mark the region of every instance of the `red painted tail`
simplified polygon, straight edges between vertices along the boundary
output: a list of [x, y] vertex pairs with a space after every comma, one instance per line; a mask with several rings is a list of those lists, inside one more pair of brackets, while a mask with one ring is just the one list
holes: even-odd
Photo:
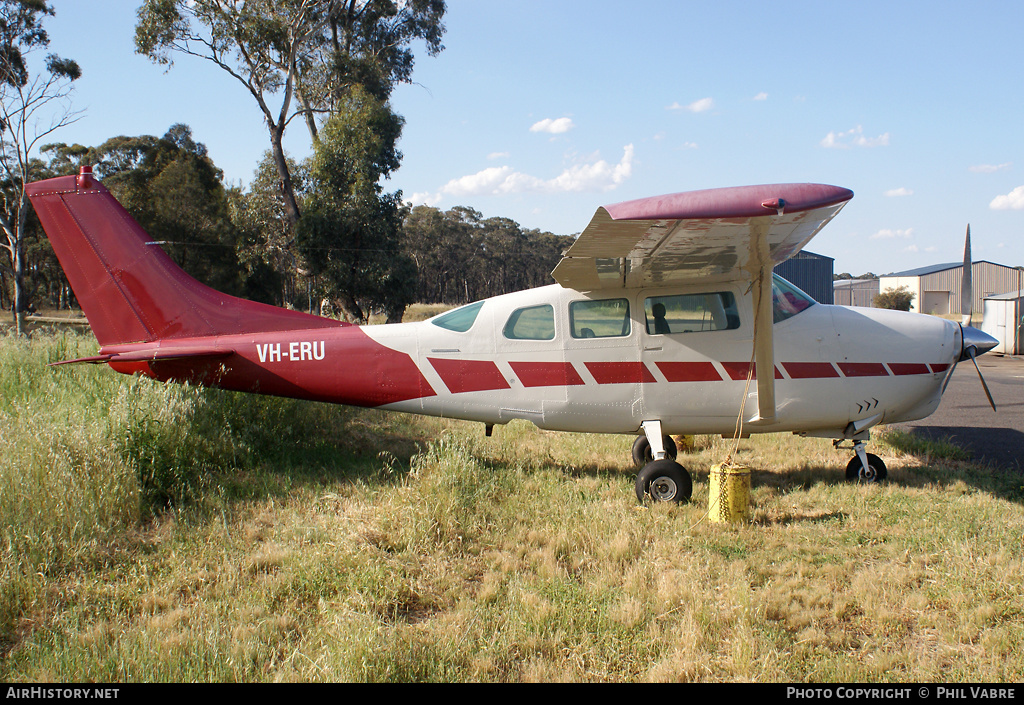
[[55, 178], [27, 185], [27, 193], [91, 327], [101, 345], [282, 330], [344, 326], [337, 321], [228, 296], [214, 290], [191, 278], [156, 244], [91, 173], [91, 167], [82, 167], [80, 175]]

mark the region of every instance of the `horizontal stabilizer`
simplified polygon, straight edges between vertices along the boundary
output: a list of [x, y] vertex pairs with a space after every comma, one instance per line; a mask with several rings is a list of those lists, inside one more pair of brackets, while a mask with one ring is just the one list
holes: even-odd
[[49, 364], [55, 366], [78, 363], [90, 363], [95, 364], [109, 362], [147, 362], [174, 359], [197, 358], [209, 358], [226, 357], [231, 355], [235, 352], [230, 349], [207, 347], [209, 348], [189, 347], [168, 348], [150, 348], [119, 353], [110, 353], [89, 357], [61, 361]]
[[111, 354], [107, 354], [88, 357], [72, 359], [49, 363], [49, 366], [58, 366], [62, 365], [83, 363], [96, 364], [108, 362], [111, 358], [115, 357]]

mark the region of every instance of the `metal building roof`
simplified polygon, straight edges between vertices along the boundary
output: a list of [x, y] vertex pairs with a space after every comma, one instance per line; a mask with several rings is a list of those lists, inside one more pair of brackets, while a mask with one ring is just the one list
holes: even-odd
[[[886, 278], [893, 277], [903, 277], [924, 276], [952, 269], [963, 267], [963, 261], [950, 263], [938, 264], [890, 274], [881, 275]], [[1015, 269], [1009, 266], [984, 260], [974, 260], [971, 265], [986, 264], [1007, 269]]]
[[882, 275], [886, 277], [902, 277], [923, 276], [955, 268], [959, 268], [963, 266], [963, 262], [958, 262], [932, 265], [890, 274]]

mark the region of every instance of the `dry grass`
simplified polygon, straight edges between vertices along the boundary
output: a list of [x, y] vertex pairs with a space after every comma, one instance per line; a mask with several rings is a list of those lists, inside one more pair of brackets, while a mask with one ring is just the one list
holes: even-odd
[[902, 443], [872, 447], [891, 468], [887, 486], [857, 486], [842, 479], [849, 452], [836, 452], [828, 442], [776, 435], [742, 441], [736, 459], [753, 468], [753, 522], [726, 527], [706, 520], [708, 470], [732, 449], [732, 442], [704, 436], [682, 461], [695, 475], [694, 499], [689, 505], [638, 507], [627, 462], [631, 438], [543, 432], [523, 422], [497, 428], [490, 439], [475, 425], [157, 385], [112, 375], [102, 368], [46, 369], [44, 361], [80, 344], [65, 337], [20, 344], [0, 342], [0, 384], [5, 400], [0, 502], [4, 554], [0, 589], [0, 681], [58, 681], [1019, 681], [1024, 675], [1024, 598], [1021, 594], [1024, 524], [1022, 480]]

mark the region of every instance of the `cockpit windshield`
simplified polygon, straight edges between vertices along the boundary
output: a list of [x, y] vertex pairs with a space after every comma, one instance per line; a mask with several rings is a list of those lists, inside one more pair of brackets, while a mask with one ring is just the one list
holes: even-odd
[[773, 323], [779, 323], [800, 313], [816, 303], [810, 296], [786, 280], [777, 275], [773, 275]]

